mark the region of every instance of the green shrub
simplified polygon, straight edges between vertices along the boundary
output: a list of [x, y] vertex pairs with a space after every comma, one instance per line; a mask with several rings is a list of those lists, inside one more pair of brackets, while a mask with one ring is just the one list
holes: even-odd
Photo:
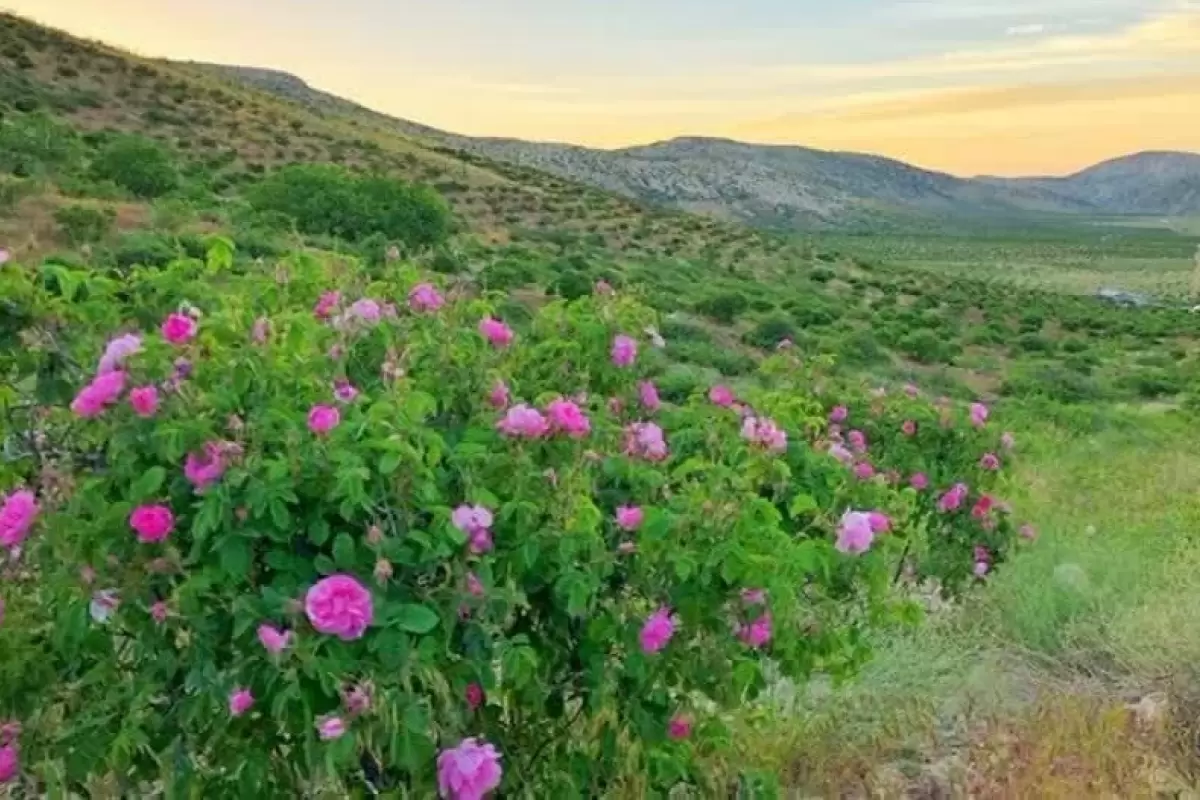
[[939, 336], [936, 332], [929, 330], [918, 330], [905, 335], [897, 342], [897, 346], [902, 352], [918, 362], [930, 364], [937, 363], [949, 363], [962, 349], [957, 343]]
[[246, 196], [256, 210], [277, 212], [291, 218], [302, 233], [329, 235], [355, 241], [377, 233], [409, 247], [433, 246], [445, 240], [451, 232], [451, 216], [447, 203], [430, 188], [379, 176], [358, 176], [338, 166], [324, 164], [291, 165], [279, 170], [247, 190]]
[[764, 349], [773, 349], [782, 341], [786, 339], [793, 339], [796, 333], [796, 329], [790, 318], [781, 315], [777, 315], [763, 320], [751, 331], [746, 334], [745, 342]]
[[[6, 575], [0, 645], [0, 708], [21, 723], [21, 759], [65, 786], [88, 786], [102, 780], [210, 797], [361, 795], [364, 770], [378, 790], [424, 798], [436, 792], [437, 754], [475, 736], [502, 752], [504, 796], [605, 796], [627, 775], [656, 797], [682, 784], [698, 796], [718, 796], [729, 787], [706, 785], [697, 758], [730, 736], [725, 715], [760, 696], [775, 675], [803, 681], [815, 668], [841, 679], [863, 662], [878, 630], [917, 617], [916, 602], [890, 589], [899, 564], [956, 592], [973, 583], [974, 547], [987, 547], [991, 564], [1002, 560], [1014, 532], [1003, 514], [985, 528], [969, 513], [976, 494], [991, 491], [998, 475], [973, 466], [996, 442], [997, 430], [941, 425], [933, 406], [845, 394], [853, 422], [867, 427], [878, 468], [924, 469], [939, 491], [966, 479], [973, 497], [954, 514], [935, 513], [936, 495], [856, 478], [818, 443], [828, 413], [790, 353], [774, 356], [737, 393], [762, 419], [751, 420], [706, 398], [715, 375], [676, 368], [657, 377], [667, 402], [655, 410], [640, 406], [639, 383], [654, 378], [663, 358], [647, 342], [629, 367], [611, 363], [615, 335], [639, 336], [655, 315], [622, 294], [548, 303], [520, 326], [510, 346], [494, 349], [477, 329], [483, 316], [511, 314], [491, 296], [452, 300], [436, 312], [354, 317], [367, 282], [351, 260], [325, 261], [300, 253], [287, 257], [287, 281], [278, 281], [275, 264], [228, 271], [188, 260], [114, 279], [67, 269], [0, 270], [0, 297], [19, 297], [33, 324], [72, 332], [42, 348], [0, 350], [0, 368], [23, 388], [55, 368], [71, 381], [56, 407], [29, 417], [13, 441], [40, 440], [55, 462], [5, 468], [0, 477], [71, 476], [70, 491], [40, 490], [43, 509], [22, 549], [22, 570]], [[491, 394], [505, 380], [515, 402], [544, 408], [563, 396], [577, 397], [590, 426], [525, 438], [502, 435]], [[337, 629], [325, 625], [346, 603], [315, 609], [314, 586], [337, 574], [370, 598], [372, 612]], [[125, 385], [105, 408], [94, 367], [112, 337], [141, 329], [143, 346], [120, 364]], [[404, 299], [423, 276], [400, 264], [366, 289], [377, 299]], [[864, 516], [853, 521], [862, 552], [853, 555], [838, 526], [848, 507], [888, 514], [890, 533], [875, 537]], [[185, 300], [197, 309], [198, 335], [169, 344], [157, 329]], [[174, 521], [153, 537], [134, 511], [149, 504], [168, 508]], [[263, 648], [261, 625], [290, 631], [290, 645], [277, 654]], [[924, 439], [901, 439], [898, 420], [916, 415]], [[341, 381], [360, 390], [335, 413], [334, 386]], [[639, 435], [651, 421], [663, 431], [665, 451]], [[618, 520], [618, 508], [637, 505], [645, 514], [637, 524]], [[486, 506], [472, 530], [457, 507]], [[248, 712], [230, 705], [244, 689], [254, 697]], [[140, 409], [151, 387], [158, 387], [156, 408]], [[328, 295], [336, 307], [318, 316], [313, 307]]]
[[146, 199], [157, 198], [176, 189], [180, 181], [178, 170], [171, 156], [164, 147], [153, 140], [141, 136], [125, 134], [113, 138], [101, 148], [92, 161], [90, 167], [91, 176], [97, 180], [108, 180], [123, 188], [136, 197]]
[[694, 308], [697, 312], [725, 324], [731, 324], [743, 313], [747, 310], [749, 303], [742, 294], [727, 292], [706, 297], [695, 303]]
[[121, 236], [113, 251], [113, 259], [118, 267], [127, 268], [136, 265], [154, 267], [164, 267], [180, 254], [179, 248], [172, 237], [157, 233], [136, 231]]
[[71, 127], [45, 114], [35, 113], [0, 119], [0, 171], [23, 177], [52, 175], [70, 171], [80, 163], [84, 148], [78, 136]]
[[55, 209], [54, 219], [65, 238], [73, 245], [77, 246], [100, 241], [110, 233], [115, 223], [115, 211], [107, 207], [95, 207], [80, 205], [66, 205]]

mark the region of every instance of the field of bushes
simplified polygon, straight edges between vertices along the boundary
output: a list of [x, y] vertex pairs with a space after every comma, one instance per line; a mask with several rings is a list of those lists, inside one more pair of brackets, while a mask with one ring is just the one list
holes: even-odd
[[[1163, 605], [1161, 594], [1116, 608], [1134, 589], [1109, 577], [1137, 562], [1136, 586], [1160, 579], [1142, 532], [1166, 526], [1172, 553], [1184, 549], [1191, 467], [1165, 496], [1175, 517], [1077, 505], [1069, 520], [1054, 498], [1111, 494], [1166, 442], [1184, 465], [1199, 366], [1194, 317], [1178, 302], [1134, 310], [1103, 304], [1073, 283], [1082, 270], [1153, 281], [1190, 263], [1195, 237], [1141, 227], [1030, 231], [1023, 237], [807, 237], [755, 231], [648, 209], [551, 178], [427, 148], [417, 142], [0, 16], [0, 599], [0, 796], [369, 796], [416, 797], [777, 796], [791, 792], [901, 791], [867, 768], [940, 756], [908, 735], [940, 721], [937, 701], [964, 695], [961, 681], [920, 682], [1020, 651], [1052, 655], [1035, 666], [1038, 685], [1068, 679], [1100, 661], [1139, 690], [1180, 674], [1181, 657], [1165, 643], [1157, 674], [1129, 647], [1131, 626]], [[1108, 509], [1120, 557], [1101, 558], [1076, 529]], [[1120, 795], [1144, 780], [1121, 764], [1093, 779]], [[1068, 563], [1111, 594], [1060, 590]], [[1051, 610], [1043, 626], [1022, 592], [1027, 583]], [[1018, 790], [986, 772], [984, 795]], [[918, 711], [880, 702], [885, 693], [912, 698]], [[1071, 627], [1079, 619], [1104, 631], [1088, 639]], [[899, 737], [893, 710], [917, 721]], [[1108, 684], [1083, 699], [1111, 705]], [[849, 742], [840, 761], [821, 747]], [[1130, 467], [1091, 474], [1096, 462]]]

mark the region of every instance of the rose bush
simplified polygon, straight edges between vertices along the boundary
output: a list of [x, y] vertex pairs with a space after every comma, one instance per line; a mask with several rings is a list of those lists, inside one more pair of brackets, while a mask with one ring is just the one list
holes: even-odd
[[[1001, 513], [986, 530], [966, 502], [952, 513], [937, 512], [937, 492], [965, 480], [969, 499], [983, 496], [1001, 471], [980, 468], [981, 453], [1000, 450], [987, 426], [942, 426], [936, 408], [916, 401], [839, 395], [846, 446], [830, 439], [827, 402], [810, 391], [813, 376], [793, 349], [768, 358], [756, 383], [702, 389], [682, 403], [661, 402], [652, 382], [666, 361], [652, 341], [637, 341], [655, 316], [632, 297], [610, 293], [542, 306], [525, 325], [510, 326], [467, 284], [436, 288], [413, 268], [397, 263], [370, 279], [345, 261], [296, 255], [272, 269], [184, 261], [117, 280], [55, 268], [3, 270], [1, 285], [29, 303], [23, 350], [3, 353], [3, 368], [24, 394], [7, 398], [20, 460], [4, 476], [7, 501], [0, 632], [0, 718], [21, 725], [5, 744], [30, 788], [83, 787], [103, 778], [134, 794], [150, 784], [207, 796], [296, 795], [369, 783], [415, 796], [480, 797], [493, 790], [549, 796], [599, 796], [630, 773], [657, 789], [700, 779], [693, 759], [729, 735], [720, 712], [750, 700], [768, 685], [764, 667], [799, 680], [816, 671], [845, 675], [867, 658], [870, 629], [915, 617], [915, 604], [893, 588], [906, 565], [955, 589], [976, 580], [977, 546], [998, 562], [1013, 530]], [[908, 486], [918, 469], [928, 477], [928, 490]]]

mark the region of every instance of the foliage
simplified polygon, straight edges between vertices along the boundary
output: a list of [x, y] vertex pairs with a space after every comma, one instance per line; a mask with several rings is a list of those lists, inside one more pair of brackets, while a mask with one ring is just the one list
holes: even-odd
[[111, 181], [136, 197], [147, 199], [159, 197], [177, 188], [180, 181], [178, 170], [170, 153], [158, 143], [145, 137], [127, 134], [115, 136], [98, 150], [90, 165], [90, 173], [95, 180]]
[[355, 241], [376, 233], [414, 248], [436, 245], [445, 240], [451, 230], [451, 217], [445, 201], [430, 188], [385, 177], [356, 175], [341, 167], [325, 164], [291, 165], [275, 172], [248, 190], [247, 197], [256, 210], [285, 214], [304, 233], [330, 235]]
[[[303, 793], [319, 787], [354, 787], [365, 769], [375, 784], [433, 793], [436, 754], [473, 735], [503, 753], [505, 791], [551, 796], [603, 793], [632, 768], [656, 791], [701, 778], [694, 758], [728, 734], [718, 709], [736, 708], [768, 687], [766, 666], [799, 680], [814, 670], [847, 675], [867, 658], [869, 631], [913, 618], [915, 607], [893, 583], [937, 578], [951, 592], [971, 583], [980, 544], [994, 565], [1005, 557], [1014, 527], [1001, 515], [986, 533], [968, 513], [938, 514], [930, 494], [862, 476], [826, 452], [823, 405], [808, 392], [822, 366], [786, 351], [764, 362], [757, 382], [740, 390], [743, 412], [710, 401], [705, 383], [658, 408], [639, 387], [662, 363], [648, 342], [628, 368], [609, 360], [614, 337], [652, 324], [653, 312], [621, 294], [547, 303], [499, 350], [475, 329], [496, 306], [485, 296], [391, 314], [385, 302], [407, 298], [422, 277], [397, 261], [372, 281], [347, 262], [292, 254], [276, 268], [238, 268], [228, 241], [217, 241], [204, 260], [183, 259], [156, 270], [134, 268], [121, 280], [58, 265], [2, 271], [4, 290], [31, 310], [20, 335], [37, 347], [0, 351], [0, 369], [43, 408], [32, 414], [10, 406], [10, 477], [30, 482], [45, 507], [5, 593], [8, 615], [0, 633], [0, 707], [22, 721], [22, 758], [45, 791], [115, 774], [129, 792], [146, 780], [215, 796]], [[983, 493], [998, 473], [971, 468], [998, 434], [916, 400], [888, 401], [846, 391], [851, 421], [862, 425], [879, 468], [925, 469], [938, 489], [960, 479]], [[317, 580], [332, 574], [352, 574], [373, 597], [373, 623], [360, 638], [321, 634], [302, 600]], [[142, 348], [119, 359], [131, 398], [83, 419], [71, 413], [95, 402], [93, 367], [112, 336], [139, 330]], [[496, 427], [521, 401], [544, 409], [559, 432], [514, 439]], [[175, 522], [165, 541], [138, 540], [128, 521], [147, 503], [169, 507]], [[843, 542], [848, 508], [887, 515], [859, 553]], [[263, 623], [291, 632], [290, 647], [272, 655], [255, 634]], [[632, 435], [651, 420], [666, 432], [663, 461]], [[462, 505], [488, 508], [486, 547], [456, 511]], [[199, 488], [200, 452], [223, 469], [213, 484]], [[895, 421], [918, 415], [923, 439], [901, 439]], [[249, 711], [230, 717], [230, 698], [243, 687], [254, 697]], [[561, 397], [577, 397], [586, 422], [553, 408]], [[323, 740], [329, 715], [339, 715], [349, 732]], [[507, 384], [509, 411], [497, 408], [496, 381]], [[676, 622], [659, 649], [668, 612]], [[636, 524], [621, 507], [640, 507]]]
[[111, 208], [80, 205], [66, 205], [55, 210], [54, 218], [68, 242], [75, 246], [96, 242], [104, 238], [112, 229], [115, 219], [115, 213]]
[[6, 116], [0, 122], [0, 171], [23, 177], [44, 175], [67, 169], [77, 163], [82, 156], [83, 148], [75, 131], [61, 121], [43, 113]]

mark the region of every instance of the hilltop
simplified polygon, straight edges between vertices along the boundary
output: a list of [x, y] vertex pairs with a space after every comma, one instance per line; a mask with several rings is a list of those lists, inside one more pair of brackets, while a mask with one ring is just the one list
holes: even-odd
[[564, 144], [459, 135], [376, 112], [308, 85], [303, 79], [280, 71], [227, 65], [189, 64], [191, 68], [217, 75], [282, 96], [318, 111], [368, 121], [445, 147], [539, 170], [641, 201], [771, 227], [808, 229], [926, 227], [932, 217], [949, 218], [963, 224], [1008, 217], [1027, 222], [1032, 215], [1186, 215], [1200, 212], [1200, 155], [1189, 153], [1140, 153], [1105, 162], [1064, 178], [961, 178], [877, 155], [829, 151], [790, 145], [761, 145], [716, 138], [688, 136], [642, 146], [608, 150]]

